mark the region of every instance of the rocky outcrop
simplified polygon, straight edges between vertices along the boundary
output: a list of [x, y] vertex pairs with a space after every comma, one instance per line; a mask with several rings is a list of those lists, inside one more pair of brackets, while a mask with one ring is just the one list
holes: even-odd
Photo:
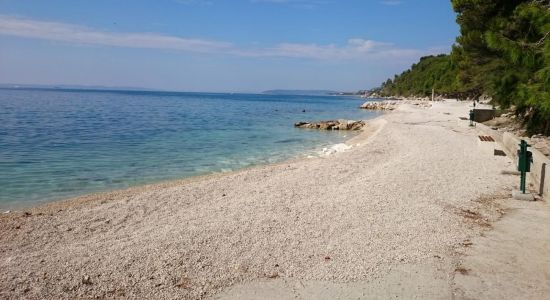
[[547, 137], [540, 134], [536, 134], [538, 135], [533, 135], [530, 139], [530, 140], [532, 147], [538, 150], [543, 154], [548, 157], [550, 157], [550, 137]]
[[329, 120], [331, 121], [307, 122], [298, 122], [294, 124], [294, 127], [301, 128], [313, 129], [326, 130], [359, 130], [367, 124], [363, 121], [343, 120]]
[[393, 110], [397, 107], [398, 103], [397, 101], [385, 101], [381, 102], [377, 101], [378, 102], [372, 101], [368, 101], [364, 103], [364, 104], [360, 106], [360, 108], [370, 110], [389, 110], [389, 111]]

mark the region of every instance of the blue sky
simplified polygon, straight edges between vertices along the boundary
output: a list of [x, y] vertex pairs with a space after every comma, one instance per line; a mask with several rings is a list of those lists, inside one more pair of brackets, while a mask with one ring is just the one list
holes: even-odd
[[449, 1], [441, 0], [169, 0], [0, 0], [0, 83], [93, 85], [137, 87], [169, 90], [230, 92], [255, 92], [270, 89], [323, 89], [350, 91], [377, 86], [387, 78], [406, 69], [421, 56], [448, 52], [458, 33], [458, 27]]

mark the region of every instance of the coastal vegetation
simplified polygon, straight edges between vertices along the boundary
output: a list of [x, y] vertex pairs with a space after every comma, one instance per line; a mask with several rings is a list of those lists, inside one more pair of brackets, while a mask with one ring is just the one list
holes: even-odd
[[476, 99], [484, 95], [490, 97], [495, 105], [505, 108], [514, 108], [516, 113], [523, 121], [529, 132], [550, 134], [550, 37], [550, 0], [451, 0], [452, 5], [457, 15], [457, 22], [460, 26], [460, 34], [450, 54], [424, 57], [408, 70], [383, 83], [379, 90], [382, 96], [430, 96], [433, 87], [437, 94], [462, 99]]
[[412, 65], [411, 69], [405, 71], [401, 74], [395, 76], [393, 80], [389, 79], [382, 84], [381, 94], [385, 96], [406, 96], [404, 97], [419, 96], [424, 97], [432, 94], [432, 88], [436, 90], [439, 94], [456, 95], [458, 90], [458, 83], [457, 81], [458, 69], [451, 59], [449, 55], [442, 54], [437, 56], [430, 56], [422, 57], [418, 63]]

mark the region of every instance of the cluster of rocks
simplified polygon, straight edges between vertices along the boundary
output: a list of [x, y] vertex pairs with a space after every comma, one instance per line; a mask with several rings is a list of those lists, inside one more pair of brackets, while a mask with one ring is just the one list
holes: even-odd
[[499, 116], [487, 121], [482, 123], [501, 133], [508, 132], [513, 134], [523, 139], [527, 139], [528, 143], [535, 149], [541, 152], [544, 156], [550, 157], [550, 137], [539, 134], [532, 135], [529, 139], [528, 134], [521, 121], [514, 112], [507, 112], [509, 113], [504, 113]]
[[419, 106], [417, 107], [424, 108], [428, 108], [432, 107], [432, 104], [430, 102], [422, 101], [418, 102], [420, 101], [416, 101], [411, 103], [413, 104], [411, 105]]
[[313, 129], [328, 130], [359, 130], [367, 124], [363, 121], [343, 120], [328, 120], [330, 121], [308, 122], [298, 122], [294, 124], [294, 127], [301, 128]]
[[389, 110], [389, 111], [393, 110], [397, 107], [398, 103], [395, 101], [385, 101], [381, 102], [377, 101], [376, 102], [372, 101], [368, 101], [361, 105], [360, 108], [370, 110]]
[[527, 135], [526, 129], [525, 131], [520, 120], [518, 120], [514, 113], [510, 112], [511, 113], [504, 113], [499, 116], [487, 121], [482, 123], [500, 132], [509, 132], [514, 134], [517, 136], [523, 137]]
[[548, 157], [550, 157], [550, 137], [544, 136], [542, 134], [539, 134], [531, 136], [530, 140], [530, 144], [531, 144], [533, 148], [538, 150], [543, 154]]

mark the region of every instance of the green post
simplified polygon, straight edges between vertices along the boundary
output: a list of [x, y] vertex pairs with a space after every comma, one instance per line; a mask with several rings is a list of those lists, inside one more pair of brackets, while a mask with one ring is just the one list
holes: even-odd
[[526, 172], [524, 171], [521, 172], [520, 185], [520, 189], [523, 194], [525, 194], [526, 189], [525, 184], [526, 186]]
[[520, 145], [519, 143], [520, 148], [518, 151], [518, 172], [519, 170], [521, 175], [520, 178], [520, 189], [523, 194], [525, 194], [526, 188], [526, 173], [530, 171], [530, 165], [532, 161], [532, 153], [526, 149], [531, 146], [524, 140], [521, 140]]
[[475, 115], [474, 110], [470, 110], [469, 116], [470, 124], [469, 126], [473, 127], [474, 125], [474, 119]]

